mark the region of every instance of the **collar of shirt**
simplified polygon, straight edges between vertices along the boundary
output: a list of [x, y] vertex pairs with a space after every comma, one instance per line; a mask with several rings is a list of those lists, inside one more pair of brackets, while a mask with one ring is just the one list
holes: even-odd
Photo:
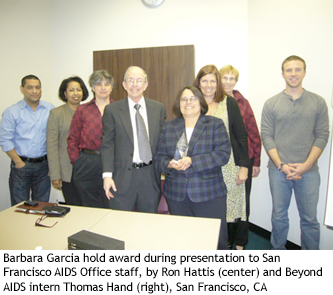
[[136, 112], [136, 111], [134, 107], [137, 104], [139, 104], [141, 106], [139, 110], [142, 116], [142, 112], [146, 112], [146, 105], [144, 97], [142, 97], [138, 103], [136, 103], [132, 100], [133, 99], [128, 98], [129, 109], [134, 112]]
[[245, 99], [241, 93], [237, 90], [233, 90], [233, 96], [237, 102], [241, 99], [243, 99], [241, 98]]
[[[96, 99], [94, 96], [94, 98], [90, 100], [87, 104], [94, 104], [92, 103], [96, 104]], [[110, 103], [114, 102], [112, 98], [110, 98]]]
[[[18, 102], [20, 108], [22, 109], [29, 106], [30, 107], [26, 102], [24, 98], [22, 100]], [[39, 105], [37, 106], [38, 108], [41, 107], [46, 108], [46, 103], [44, 101], [40, 100], [39, 101]]]
[[283, 95], [292, 102], [298, 101], [303, 98], [303, 97], [307, 91], [303, 88], [303, 92], [301, 94], [298, 98], [294, 100], [292, 95], [289, 94], [285, 92], [285, 90], [283, 91]]
[[90, 100], [87, 104], [90, 104], [88, 105], [92, 104], [96, 104], [96, 99], [94, 96], [94, 98]]

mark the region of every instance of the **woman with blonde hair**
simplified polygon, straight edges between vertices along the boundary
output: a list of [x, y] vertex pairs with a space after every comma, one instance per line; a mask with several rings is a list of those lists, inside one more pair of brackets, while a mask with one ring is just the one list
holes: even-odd
[[250, 163], [248, 173], [248, 177], [245, 183], [246, 193], [246, 221], [239, 221], [235, 223], [229, 224], [229, 240], [237, 246], [245, 246], [248, 241], [249, 224], [250, 204], [250, 195], [252, 182], [252, 178], [258, 176], [260, 172], [261, 141], [260, 135], [254, 114], [249, 102], [238, 90], [234, 90], [239, 78], [239, 73], [237, 69], [231, 65], [226, 65], [219, 70], [223, 88], [227, 95], [235, 98], [239, 106], [248, 135], [248, 148]]

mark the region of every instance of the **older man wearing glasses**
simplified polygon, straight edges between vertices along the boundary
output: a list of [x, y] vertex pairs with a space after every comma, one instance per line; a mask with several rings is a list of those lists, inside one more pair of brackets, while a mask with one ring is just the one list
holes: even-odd
[[143, 69], [135, 66], [130, 66], [127, 70], [122, 84], [127, 93], [127, 98], [118, 101], [106, 107], [103, 117], [103, 130], [101, 150], [103, 175], [104, 181], [104, 188], [106, 196], [109, 200], [111, 209], [131, 211], [135, 209], [136, 211], [143, 212], [156, 213], [161, 195], [160, 184], [160, 175], [154, 168], [152, 164], [152, 159], [156, 152], [156, 148], [161, 129], [165, 125], [166, 113], [165, 108], [163, 104], [154, 100], [146, 98], [143, 94], [148, 86], [148, 80], [147, 75]]

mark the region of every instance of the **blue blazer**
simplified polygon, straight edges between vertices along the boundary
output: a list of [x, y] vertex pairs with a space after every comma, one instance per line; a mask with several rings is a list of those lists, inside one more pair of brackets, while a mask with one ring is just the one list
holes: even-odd
[[192, 159], [192, 164], [186, 171], [178, 171], [174, 169], [167, 168], [169, 161], [173, 159], [177, 143], [179, 139], [185, 131], [185, 122], [183, 117], [176, 118], [167, 123], [162, 129], [157, 148], [157, 152], [154, 158], [154, 164], [157, 170], [165, 174], [165, 181], [163, 195], [175, 201], [181, 201], [185, 199], [186, 195], [194, 202], [201, 202], [211, 200], [218, 197], [226, 197], [227, 193], [221, 170], [221, 166], [225, 165], [228, 161], [230, 156], [231, 146], [228, 135], [222, 120], [211, 116], [200, 115], [192, 134], [189, 144], [187, 156]]

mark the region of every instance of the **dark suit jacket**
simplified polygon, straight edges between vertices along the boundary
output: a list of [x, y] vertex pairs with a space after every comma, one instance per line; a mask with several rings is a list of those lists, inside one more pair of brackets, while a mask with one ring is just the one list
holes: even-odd
[[[103, 118], [102, 143], [101, 148], [102, 172], [112, 172], [117, 189], [117, 193], [124, 194], [128, 189], [130, 181], [134, 149], [133, 132], [128, 103], [128, 98], [126, 98], [108, 105], [105, 107]], [[165, 123], [166, 113], [164, 105], [157, 101], [146, 98], [144, 98], [146, 103], [149, 131], [149, 136], [153, 157], [155, 154], [160, 132]], [[157, 191], [160, 191], [160, 181], [161, 175], [155, 170], [153, 165], [150, 165], [152, 179], [147, 179], [147, 181], [152, 181]]]
[[187, 196], [194, 202], [198, 202], [207, 201], [219, 197], [226, 197], [227, 193], [221, 170], [221, 166], [225, 165], [229, 160], [231, 148], [230, 141], [226, 130], [222, 120], [211, 116], [200, 115], [192, 134], [187, 155], [192, 158], [192, 164], [186, 171], [179, 171], [167, 168], [170, 160], [173, 159], [177, 142], [185, 130], [185, 123], [184, 118], [176, 118], [166, 124], [161, 133], [156, 155], [154, 159], [154, 163], [157, 169], [165, 174], [165, 181], [163, 195], [166, 197], [176, 201], [182, 201]]

